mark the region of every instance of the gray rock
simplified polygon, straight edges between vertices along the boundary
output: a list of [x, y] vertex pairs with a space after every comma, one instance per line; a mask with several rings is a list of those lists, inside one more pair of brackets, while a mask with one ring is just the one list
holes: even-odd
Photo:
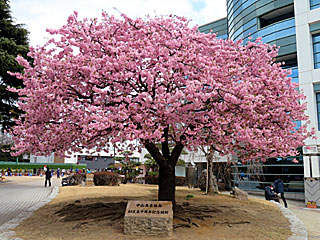
[[233, 193], [234, 197], [240, 200], [248, 200], [248, 193], [242, 190], [237, 187], [236, 187], [232, 190], [232, 195]]

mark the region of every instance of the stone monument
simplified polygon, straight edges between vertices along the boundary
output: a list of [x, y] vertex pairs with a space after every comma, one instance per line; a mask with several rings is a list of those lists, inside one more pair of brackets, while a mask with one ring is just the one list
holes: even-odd
[[173, 227], [173, 217], [172, 202], [166, 201], [129, 201], [126, 210], [124, 220], [124, 233], [134, 235], [145, 235], [156, 236], [160, 235], [171, 236]]

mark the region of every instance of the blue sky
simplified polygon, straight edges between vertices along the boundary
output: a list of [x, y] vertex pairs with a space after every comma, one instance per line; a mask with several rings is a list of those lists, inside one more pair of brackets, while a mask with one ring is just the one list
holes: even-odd
[[11, 0], [10, 3], [13, 17], [16, 19], [16, 23], [21, 23], [25, 24], [30, 33], [29, 37], [31, 45], [43, 45], [46, 41], [49, 35], [45, 32], [46, 28], [58, 28], [65, 24], [68, 17], [74, 10], [78, 11], [81, 18], [87, 17], [89, 18], [96, 17], [100, 17], [102, 9], [113, 15], [119, 16], [119, 12], [124, 13], [131, 17], [143, 17], [148, 14], [152, 16], [164, 14], [173, 14], [186, 17], [192, 20], [191, 25], [201, 25], [221, 18], [226, 16], [226, 0]]
[[192, 7], [194, 11], [199, 12], [207, 6], [205, 1], [191, 1]]

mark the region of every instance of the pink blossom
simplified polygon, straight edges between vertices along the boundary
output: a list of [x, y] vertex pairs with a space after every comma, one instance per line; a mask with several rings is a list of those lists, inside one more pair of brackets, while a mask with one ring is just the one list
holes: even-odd
[[25, 112], [21, 118], [16, 120], [17, 125], [13, 131], [17, 154], [25, 152], [48, 154], [54, 151], [78, 151], [83, 148], [108, 147], [110, 143], [118, 145], [129, 140], [139, 140], [132, 147], [140, 148], [149, 142], [156, 143], [165, 141], [166, 137], [172, 142], [194, 149], [201, 145], [209, 145], [221, 150], [225, 154], [236, 153], [245, 160], [265, 157], [295, 155], [297, 146], [304, 146], [304, 140], [312, 135], [314, 131], [308, 132], [306, 122], [296, 131], [294, 121], [304, 121], [308, 119], [304, 113], [307, 105], [298, 102], [305, 97], [296, 90], [288, 75], [288, 71], [281, 68], [281, 64], [273, 63], [279, 48], [263, 44], [260, 39], [244, 46], [241, 40], [236, 41], [216, 39], [215, 34], [206, 34], [198, 32], [196, 28], [189, 28], [187, 19], [174, 16], [140, 19], [132, 19], [124, 15], [120, 20], [103, 12], [101, 20], [79, 20], [76, 12], [68, 18], [66, 25], [56, 30], [47, 30], [50, 34], [60, 36], [40, 47], [30, 49], [29, 56], [35, 60], [31, 66], [22, 56], [16, 59], [24, 68], [24, 74], [13, 73], [24, 82], [25, 88], [16, 90], [21, 97], [19, 107]]

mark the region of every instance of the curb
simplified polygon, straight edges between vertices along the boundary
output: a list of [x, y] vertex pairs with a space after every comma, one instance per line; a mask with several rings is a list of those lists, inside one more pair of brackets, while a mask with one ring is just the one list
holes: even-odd
[[292, 233], [292, 236], [289, 237], [288, 240], [307, 240], [308, 238], [308, 236], [306, 228], [303, 222], [290, 210], [277, 202], [271, 201], [273, 203], [278, 207], [283, 214], [289, 221], [290, 225], [290, 229]]
[[31, 207], [27, 210], [21, 213], [16, 217], [7, 222], [0, 226], [0, 239], [3, 240], [23, 240], [19, 238], [15, 238], [15, 232], [12, 230], [16, 227], [24, 220], [30, 217], [33, 213], [33, 212], [37, 210], [48, 203], [57, 196], [59, 192], [59, 188], [58, 186], [54, 186], [51, 192], [47, 198], [47, 199], [40, 202]]

